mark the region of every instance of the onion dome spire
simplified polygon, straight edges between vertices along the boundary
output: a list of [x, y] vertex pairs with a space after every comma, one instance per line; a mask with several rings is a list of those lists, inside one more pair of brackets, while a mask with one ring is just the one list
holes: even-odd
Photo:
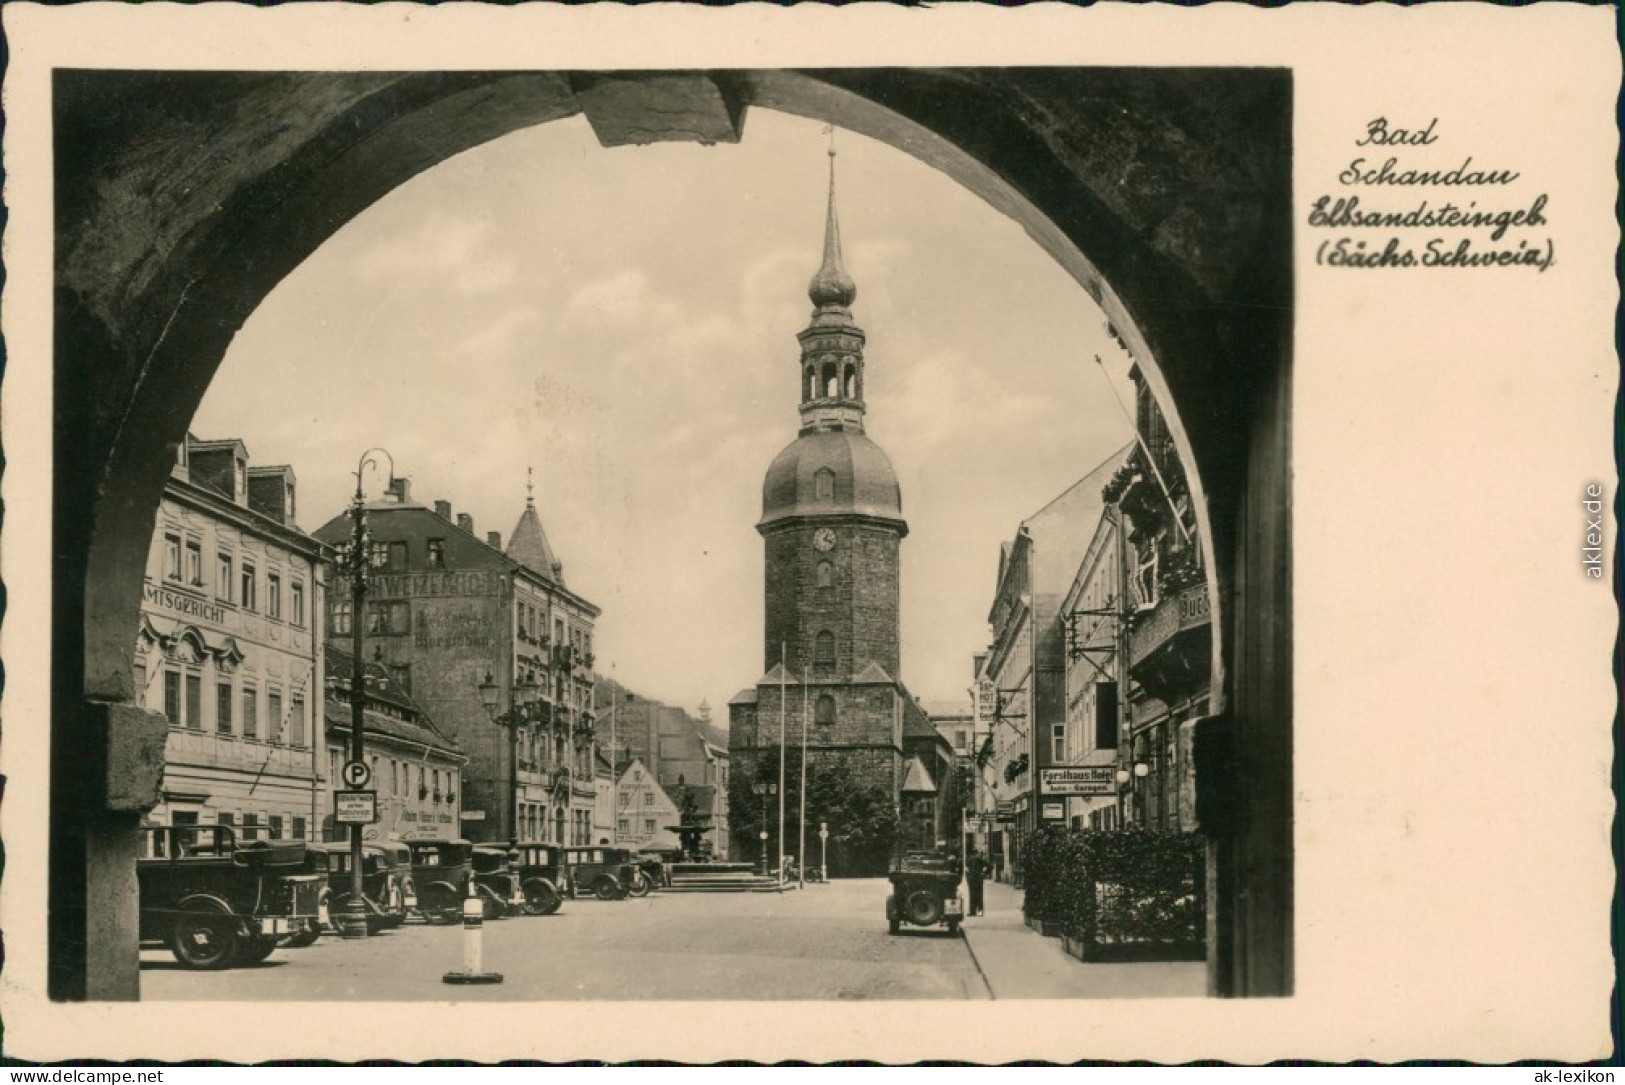
[[810, 299], [817, 308], [836, 307], [848, 309], [856, 298], [856, 285], [842, 264], [839, 228], [836, 203], [834, 130], [832, 125], [829, 130], [831, 138], [829, 152], [829, 194], [822, 264], [810, 282], [808, 290]]

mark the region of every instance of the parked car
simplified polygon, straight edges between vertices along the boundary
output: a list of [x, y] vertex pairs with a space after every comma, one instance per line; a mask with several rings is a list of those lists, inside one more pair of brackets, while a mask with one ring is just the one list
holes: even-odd
[[319, 902], [324, 878], [309, 871], [308, 851], [303, 841], [253, 841], [239, 843], [230, 826], [176, 826], [145, 829], [141, 856], [137, 861], [139, 928], [142, 941], [167, 945], [179, 963], [189, 968], [220, 969], [265, 961], [284, 937], [308, 930], [309, 924], [319, 921]]
[[635, 865], [630, 852], [625, 849], [601, 846], [580, 846], [563, 848], [569, 876], [572, 898], [578, 893], [587, 892], [602, 900], [617, 900], [625, 897], [633, 880]]
[[489, 920], [502, 919], [521, 910], [525, 901], [515, 863], [519, 857], [517, 851], [511, 851], [506, 846], [481, 844], [473, 846], [472, 857], [473, 875], [476, 889], [484, 904], [484, 919]]
[[314, 944], [320, 937], [324, 929], [330, 929], [328, 902], [330, 895], [330, 864], [328, 852], [319, 846], [307, 845], [305, 852], [305, 862], [299, 867], [299, 873], [318, 875], [321, 880], [318, 896], [318, 913], [317, 918], [294, 920], [295, 932], [282, 938], [281, 943], [285, 948], [303, 948]]
[[950, 935], [957, 935], [964, 912], [963, 903], [957, 892], [962, 874], [958, 857], [945, 851], [908, 851], [893, 861], [888, 876], [893, 890], [886, 900], [886, 914], [890, 934], [898, 934], [903, 921], [921, 927], [945, 926]]
[[472, 875], [472, 845], [468, 840], [424, 840], [408, 842], [411, 856], [411, 875], [416, 887], [418, 912], [431, 924], [449, 924], [457, 922], [461, 917], [463, 899], [468, 895], [468, 888]]
[[[403, 871], [395, 866], [393, 858], [386, 849], [376, 844], [365, 844], [363, 851], [363, 898], [368, 932], [374, 934], [401, 924], [409, 911], [403, 882], [410, 878], [409, 866]], [[322, 845], [329, 863], [327, 908], [331, 926], [348, 910], [352, 892], [352, 851], [349, 843], [332, 842]]]
[[562, 849], [555, 845], [526, 842], [518, 845], [518, 857], [515, 864], [524, 898], [523, 910], [528, 915], [551, 915], [559, 910], [564, 895], [569, 892], [569, 874], [563, 858]]
[[399, 920], [392, 919], [385, 923], [386, 927], [399, 926], [418, 906], [415, 883], [412, 872], [412, 858], [409, 844], [396, 840], [384, 840], [376, 845], [383, 854], [385, 864], [393, 873], [400, 888], [403, 907]]

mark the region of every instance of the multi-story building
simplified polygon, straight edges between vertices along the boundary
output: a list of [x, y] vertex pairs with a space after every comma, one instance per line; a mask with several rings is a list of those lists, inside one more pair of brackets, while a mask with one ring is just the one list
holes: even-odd
[[993, 637], [980, 678], [991, 684], [996, 703], [986, 759], [998, 812], [1011, 832], [1004, 844], [1009, 868], [1019, 878], [1022, 844], [1041, 825], [1066, 821], [1066, 799], [1042, 792], [1043, 781], [1057, 779], [1054, 770], [1067, 768], [1066, 649], [1064, 601], [1104, 506], [1102, 488], [1126, 460], [1130, 449], [1123, 448], [1022, 523], [1012, 541], [1001, 547], [996, 587], [988, 618]]
[[639, 758], [634, 757], [620, 766], [617, 776], [615, 815], [615, 844], [637, 850], [647, 848], [676, 849], [680, 843], [678, 835], [670, 830], [680, 823], [681, 813], [679, 806], [661, 785], [656, 777]]
[[313, 710], [322, 697], [324, 576], [321, 545], [295, 525], [295, 477], [289, 467], [249, 467], [246, 446], [236, 439], [203, 441], [188, 435], [165, 487], [154, 528], [134, 656], [136, 704], [164, 713], [170, 719], [160, 803], [149, 815], [150, 824], [233, 824], [243, 839], [313, 837], [323, 812], [320, 783], [324, 762]]
[[[464, 835], [481, 840], [533, 839], [576, 844], [592, 843], [597, 787], [594, 765], [593, 631], [600, 609], [565, 586], [562, 564], [549, 545], [532, 498], [528, 500], [505, 551], [498, 531], [479, 539], [468, 513], [453, 518], [451, 503], [438, 500], [432, 509], [411, 500], [408, 479], [394, 479], [384, 499], [367, 505], [367, 525], [378, 571], [369, 578], [365, 615], [353, 616], [348, 591], [333, 592], [330, 628], [333, 638], [348, 637], [352, 620], [363, 620], [367, 653], [380, 661], [437, 726], [469, 758], [462, 777], [461, 816]], [[481, 685], [498, 687], [497, 717], [512, 721], [513, 691], [522, 684], [537, 690], [536, 705], [514, 728], [496, 724], [481, 698]], [[336, 546], [349, 539], [352, 521], [342, 514], [319, 529], [316, 536]]]
[[[375, 660], [364, 664], [363, 749], [372, 774], [369, 787], [377, 792], [379, 821], [363, 830], [365, 839], [457, 839], [460, 835], [461, 773], [467, 759], [399, 685], [387, 666]], [[350, 759], [353, 718], [352, 685], [354, 677], [353, 657], [345, 650], [330, 644], [326, 650], [326, 780], [322, 834], [326, 840], [349, 840], [349, 827], [334, 824], [332, 793], [342, 787], [341, 766]]]
[[1128, 668], [1127, 734], [1120, 737], [1121, 760], [1131, 779], [1123, 814], [1133, 823], [1161, 829], [1188, 829], [1194, 825], [1193, 728], [1209, 712], [1211, 676], [1210, 598], [1206, 565], [1198, 539], [1195, 511], [1185, 473], [1164, 418], [1137, 364], [1129, 371], [1137, 392], [1136, 426], [1140, 438], [1127, 461], [1116, 471], [1103, 495], [1119, 508], [1125, 532], [1123, 545]]
[[714, 858], [727, 858], [729, 825], [727, 809], [729, 758], [725, 736], [711, 721], [709, 704], [702, 700], [697, 718], [680, 707], [668, 705], [636, 693], [612, 678], [598, 676], [596, 696], [599, 742], [612, 745], [618, 763], [636, 757], [667, 793], [675, 797], [682, 788], [696, 805], [695, 815], [709, 831], [703, 836]]
[[1066, 658], [1065, 693], [1066, 736], [1064, 772], [1057, 772], [1041, 785], [1048, 795], [1063, 800], [1069, 825], [1110, 830], [1120, 824], [1118, 768], [1118, 738], [1122, 730], [1127, 699], [1122, 695], [1128, 612], [1125, 602], [1127, 585], [1123, 572], [1123, 539], [1116, 506], [1105, 507], [1063, 604]]

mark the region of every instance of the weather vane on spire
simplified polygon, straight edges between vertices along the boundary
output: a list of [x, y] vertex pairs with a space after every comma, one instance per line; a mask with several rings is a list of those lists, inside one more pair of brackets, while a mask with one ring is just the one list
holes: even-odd
[[527, 506], [533, 507], [534, 503], [534, 493], [533, 470], [530, 466], [527, 466]]
[[828, 155], [833, 159], [836, 155], [835, 137], [836, 129], [832, 122], [824, 126], [822, 131], [829, 135], [829, 144]]

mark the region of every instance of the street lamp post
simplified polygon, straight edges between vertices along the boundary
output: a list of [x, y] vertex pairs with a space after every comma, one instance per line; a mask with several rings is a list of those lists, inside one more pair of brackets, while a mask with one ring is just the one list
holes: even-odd
[[760, 861], [762, 872], [764, 876], [768, 873], [768, 865], [767, 846], [768, 834], [764, 827], [759, 833], [760, 847]]
[[[365, 663], [363, 644], [365, 618], [364, 607], [370, 571], [384, 563], [373, 558], [367, 526], [363, 479], [367, 465], [378, 466], [374, 453], [380, 453], [390, 461], [390, 476], [393, 481], [393, 461], [388, 452], [379, 447], [363, 452], [355, 472], [356, 486], [350, 508], [352, 528], [350, 541], [340, 547], [338, 567], [351, 581], [351, 726], [349, 764], [360, 767], [346, 770], [345, 782], [352, 790], [366, 784], [364, 755]], [[343, 915], [335, 917], [343, 938], [364, 938], [368, 935], [366, 905], [364, 893], [364, 824], [352, 823], [351, 827], [351, 889], [348, 904]]]
[[770, 869], [768, 860], [766, 843], [768, 839], [768, 834], [766, 829], [767, 815], [767, 805], [763, 798], [776, 795], [778, 789], [775, 783], [762, 781], [757, 781], [752, 787], [753, 793], [758, 796], [761, 826], [759, 837], [762, 849], [761, 860], [762, 875], [767, 875]]
[[821, 821], [819, 833], [821, 851], [820, 880], [823, 884], [828, 884], [827, 857], [827, 841], [829, 834], [827, 823]]
[[520, 728], [533, 719], [540, 688], [528, 670], [510, 688], [508, 709], [499, 713], [500, 688], [489, 670], [479, 688], [481, 701], [493, 723], [506, 729], [508, 736], [508, 757], [510, 770], [508, 815], [510, 847], [517, 847], [519, 840], [519, 810], [518, 735]]

